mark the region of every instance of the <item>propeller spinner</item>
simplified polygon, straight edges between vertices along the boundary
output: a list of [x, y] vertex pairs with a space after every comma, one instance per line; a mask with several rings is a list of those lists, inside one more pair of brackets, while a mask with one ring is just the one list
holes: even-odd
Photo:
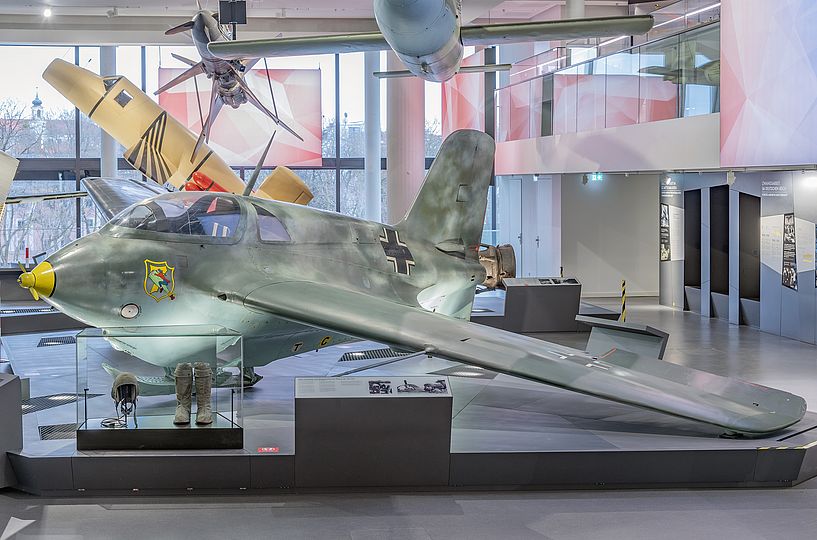
[[24, 267], [21, 263], [17, 263], [22, 273], [18, 278], [17, 282], [21, 287], [29, 290], [35, 300], [39, 300], [41, 296], [50, 297], [54, 290], [56, 282], [55, 273], [51, 264], [47, 262], [42, 262], [29, 272]]

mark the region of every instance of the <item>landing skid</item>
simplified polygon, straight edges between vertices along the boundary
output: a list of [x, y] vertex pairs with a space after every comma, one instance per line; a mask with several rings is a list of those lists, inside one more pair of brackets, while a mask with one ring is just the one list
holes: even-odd
[[[170, 395], [175, 393], [175, 381], [172, 368], [165, 368], [165, 376], [136, 376], [139, 386], [139, 394], [142, 396], [147, 396]], [[239, 386], [237, 375], [219, 369], [216, 373], [215, 380], [213, 386], [219, 388], [234, 388]], [[256, 374], [253, 368], [243, 368], [243, 384], [244, 388], [253, 386], [261, 380], [263, 376]], [[101, 366], [111, 377], [116, 378], [122, 371], [115, 368], [103, 362]]]

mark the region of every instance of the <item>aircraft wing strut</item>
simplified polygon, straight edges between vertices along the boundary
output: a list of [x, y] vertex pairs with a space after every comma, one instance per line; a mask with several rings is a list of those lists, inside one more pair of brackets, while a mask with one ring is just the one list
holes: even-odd
[[245, 295], [224, 292], [220, 297], [256, 310], [312, 326], [431, 354], [494, 371], [718, 426], [731, 433], [754, 435], [775, 432], [799, 421], [805, 413], [806, 403], [802, 398], [790, 393], [693, 369], [653, 358], [627, 356], [620, 361], [614, 353], [602, 359], [584, 352], [524, 336], [433, 313], [329, 285], [291, 281], [265, 285]]

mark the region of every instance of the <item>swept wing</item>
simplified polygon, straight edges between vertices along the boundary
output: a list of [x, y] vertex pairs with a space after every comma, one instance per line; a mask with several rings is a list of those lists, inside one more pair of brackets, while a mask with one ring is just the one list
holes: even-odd
[[797, 422], [803, 417], [807, 406], [801, 397], [782, 391], [685, 367], [653, 358], [611, 353], [604, 358], [591, 356], [587, 353], [528, 337], [429, 312], [417, 307], [409, 306], [328, 285], [309, 282], [279, 282], [260, 287], [245, 295], [224, 292], [222, 297], [253, 309], [317, 327], [404, 348], [427, 352], [445, 358], [587, 394], [716, 425], [732, 433], [761, 434], [777, 431]]

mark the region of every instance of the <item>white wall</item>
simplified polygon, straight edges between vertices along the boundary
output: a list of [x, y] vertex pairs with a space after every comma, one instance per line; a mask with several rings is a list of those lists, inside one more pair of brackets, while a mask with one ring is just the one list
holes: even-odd
[[603, 181], [582, 184], [582, 175], [561, 175], [561, 257], [565, 276], [577, 276], [583, 285], [582, 296], [619, 296], [621, 279], [626, 279], [628, 295], [657, 296], [659, 287], [659, 233], [658, 229], [659, 209], [659, 183], [657, 174], [632, 175], [605, 174]]
[[589, 131], [498, 143], [496, 154], [496, 175], [502, 175], [583, 173], [598, 171], [607, 172], [717, 169], [720, 165], [720, 113], [704, 115]]

